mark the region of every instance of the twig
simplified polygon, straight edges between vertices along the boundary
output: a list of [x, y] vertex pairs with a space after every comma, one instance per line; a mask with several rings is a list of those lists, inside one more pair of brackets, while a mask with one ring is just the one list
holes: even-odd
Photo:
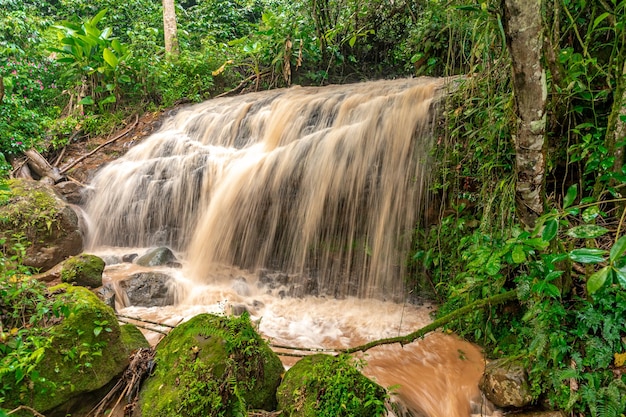
[[65, 167], [61, 168], [60, 173], [64, 174], [76, 165], [95, 153], [105, 146], [109, 145], [127, 134], [137, 125], [138, 121], [138, 115], [137, 113], [135, 120], [132, 124], [119, 134], [113, 137], [113, 138], [102, 144], [90, 152], [84, 155]]
[[160, 330], [148, 327], [140, 324], [134, 323], [133, 322], [118, 318], [118, 322], [119, 321], [123, 323], [131, 324], [137, 327], [142, 328], [147, 330], [165, 335], [167, 335], [167, 332]]
[[430, 324], [414, 332], [404, 336], [382, 339], [370, 342], [366, 344], [352, 348], [342, 350], [343, 353], [353, 353], [361, 351], [363, 352], [377, 346], [388, 344], [400, 343], [403, 346], [414, 341], [430, 332], [435, 330], [455, 319], [479, 308], [500, 304], [516, 298], [517, 294], [514, 289], [505, 293], [500, 294], [484, 299], [478, 300], [434, 321]]
[[275, 348], [294, 350], [304, 351], [315, 352], [328, 352], [335, 353], [338, 351], [334, 349], [312, 348], [293, 347], [291, 346], [278, 345], [272, 344], [270, 343], [269, 346]]
[[124, 318], [134, 320], [147, 323], [165, 327], [174, 328], [175, 328], [175, 326], [157, 322], [137, 317], [135, 317], [124, 315], [117, 313], [116, 316]]
[[44, 415], [38, 412], [32, 408], [24, 405], [22, 405], [14, 409], [7, 413], [7, 415], [10, 415], [15, 413], [19, 411], [25, 410], [32, 413], [34, 416], [39, 417], [45, 417]]

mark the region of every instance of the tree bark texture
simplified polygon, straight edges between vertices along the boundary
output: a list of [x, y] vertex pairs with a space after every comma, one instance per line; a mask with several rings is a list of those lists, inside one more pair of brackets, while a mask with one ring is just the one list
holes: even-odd
[[541, 0], [504, 0], [504, 25], [507, 43], [512, 62], [512, 74], [517, 124], [513, 134], [516, 156], [516, 211], [521, 222], [528, 227], [534, 226], [536, 218], [543, 213], [544, 182], [545, 166], [544, 141], [546, 122], [546, 111], [547, 89], [545, 70], [541, 63], [543, 44], [543, 24], [541, 16]]
[[176, 55], [179, 53], [179, 48], [177, 34], [177, 26], [174, 0], [162, 0], [163, 10], [164, 39], [166, 53]]

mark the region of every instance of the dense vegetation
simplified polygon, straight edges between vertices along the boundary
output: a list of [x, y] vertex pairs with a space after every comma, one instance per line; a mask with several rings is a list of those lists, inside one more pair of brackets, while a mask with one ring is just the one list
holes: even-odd
[[[626, 215], [624, 152], [626, 31], [626, 0], [544, 0], [543, 17], [545, 33], [544, 64], [548, 75], [548, 112], [546, 141], [545, 212], [532, 229], [521, 225], [514, 209], [516, 175], [512, 130], [516, 117], [500, 1], [442, 1], [325, 0], [288, 2], [281, 0], [187, 0], [177, 2], [180, 54], [168, 57], [163, 48], [163, 26], [159, 2], [142, 0], [114, 1], [0, 0], [0, 168], [5, 176], [11, 172], [10, 161], [32, 146], [51, 156], [71, 141], [83, 141], [117, 127], [131, 112], [164, 108], [182, 101], [200, 101], [233, 89], [237, 91], [301, 84], [321, 84], [393, 76], [470, 74], [446, 100], [435, 155], [439, 161], [432, 188], [434, 201], [441, 210], [416, 230], [415, 251], [410, 258], [416, 277], [411, 283], [441, 301], [441, 315], [479, 299], [515, 289], [519, 301], [474, 312], [451, 326], [454, 330], [486, 347], [488, 355], [518, 357], [526, 361], [537, 402], [590, 416], [617, 416], [626, 413], [626, 381], [624, 363], [626, 347], [626, 240], [622, 237]], [[3, 297], [12, 297], [19, 288], [2, 284]]]

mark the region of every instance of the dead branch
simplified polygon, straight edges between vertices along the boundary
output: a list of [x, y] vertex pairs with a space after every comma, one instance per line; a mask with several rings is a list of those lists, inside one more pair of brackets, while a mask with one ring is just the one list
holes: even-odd
[[64, 174], [76, 165], [92, 155], [98, 151], [102, 148], [114, 142], [127, 134], [137, 125], [139, 116], [136, 115], [135, 121], [123, 131], [106, 142], [95, 148], [95, 149], [62, 168], [59, 173]]
[[32, 408], [24, 405], [22, 405], [8, 412], [7, 415], [10, 415], [16, 413], [20, 411], [25, 410], [33, 414], [34, 416], [39, 417], [45, 417], [44, 415], [38, 412]]
[[61, 172], [59, 172], [58, 168], [51, 166], [47, 160], [35, 149], [30, 149], [24, 152], [24, 153], [28, 158], [27, 162], [29, 167], [34, 172], [44, 181], [48, 177], [53, 184], [61, 180], [63, 176]]
[[255, 79], [259, 79], [269, 74], [269, 72], [265, 72], [258, 74], [254, 74], [241, 81], [239, 85], [232, 89], [216, 96], [213, 98], [219, 98], [227, 96], [233, 93], [237, 93], [238, 92], [245, 87], [245, 85]]

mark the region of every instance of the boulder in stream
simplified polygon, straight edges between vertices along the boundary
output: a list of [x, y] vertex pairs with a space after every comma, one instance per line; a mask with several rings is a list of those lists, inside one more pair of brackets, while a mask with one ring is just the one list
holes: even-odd
[[14, 179], [7, 181], [10, 191], [7, 201], [0, 201], [0, 216], [3, 220], [0, 224], [0, 239], [5, 239], [5, 255], [15, 255], [14, 245], [25, 245], [23, 264], [46, 271], [70, 256], [79, 254], [83, 247], [83, 237], [79, 223], [79, 217], [69, 204], [57, 193], [53, 187], [36, 181], [21, 179]]
[[174, 296], [171, 290], [171, 285], [172, 277], [167, 274], [159, 272], [141, 272], [130, 275], [127, 279], [119, 281], [119, 286], [125, 293], [128, 305], [147, 307], [172, 305], [174, 302]]
[[508, 358], [504, 358], [489, 362], [486, 367], [484, 374], [480, 382], [480, 388], [487, 398], [495, 405], [502, 408], [511, 407], [521, 408], [529, 404], [532, 400], [532, 398], [525, 368], [520, 364]]
[[[119, 325], [112, 309], [105, 305], [90, 291], [85, 288], [63, 284], [50, 288], [51, 294], [69, 309], [65, 317], [49, 329], [49, 343], [36, 350], [31, 356], [32, 365], [31, 378], [16, 380], [16, 372], [5, 372], [0, 378], [0, 386], [11, 387], [6, 393], [2, 407], [11, 409], [21, 405], [26, 405], [46, 415], [53, 415], [50, 410], [62, 408], [67, 412], [88, 393], [102, 388], [123, 371], [129, 362], [129, 357], [132, 351], [141, 347], [149, 347], [148, 341], [134, 325]], [[32, 375], [39, 375], [35, 379]]]
[[139, 257], [134, 260], [135, 263], [141, 266], [149, 267], [160, 266], [167, 266], [172, 265], [177, 266], [178, 262], [176, 257], [173, 252], [169, 248], [165, 247], [156, 247], [158, 248], [151, 249], [143, 255]]
[[323, 354], [316, 354], [303, 358], [287, 371], [277, 393], [278, 405], [286, 417], [315, 417], [320, 415], [369, 417], [386, 415], [386, 406], [387, 394], [384, 388], [364, 376], [357, 368], [352, 357], [343, 355], [337, 357]]
[[245, 415], [247, 409], [273, 410], [276, 405], [276, 391], [284, 369], [278, 357], [254, 329], [246, 313], [239, 318], [202, 314], [174, 328], [158, 345], [155, 358], [156, 370], [145, 382], [140, 395], [139, 405], [142, 417], [169, 416], [181, 416], [192, 417]]

